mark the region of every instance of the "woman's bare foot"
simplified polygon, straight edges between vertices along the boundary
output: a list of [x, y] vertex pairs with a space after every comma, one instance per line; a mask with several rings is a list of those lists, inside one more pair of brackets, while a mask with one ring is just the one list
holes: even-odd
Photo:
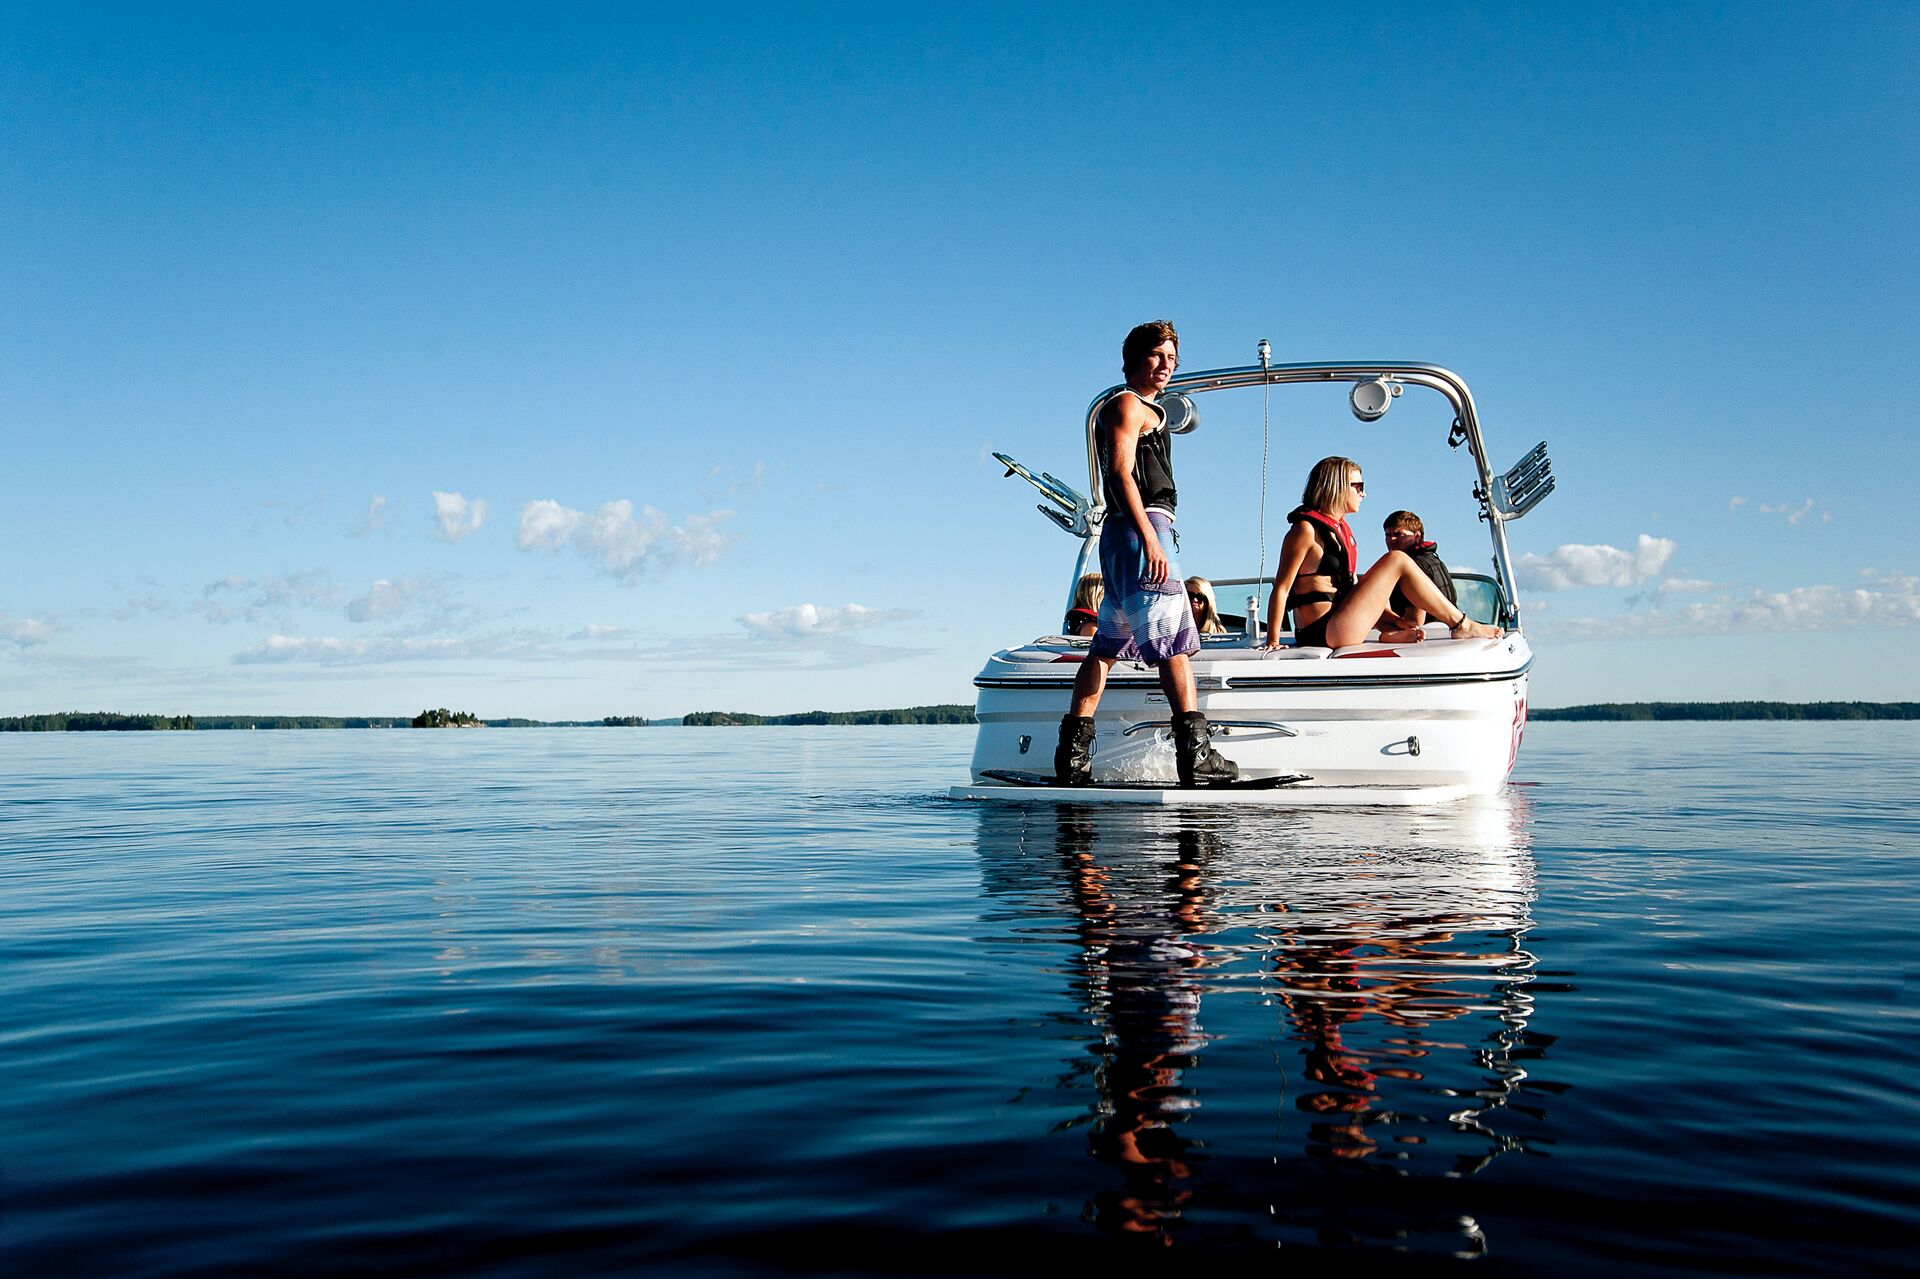
[[1458, 639], [1478, 638], [1487, 639], [1498, 639], [1504, 637], [1504, 629], [1479, 623], [1470, 619], [1462, 612], [1459, 621], [1450, 626], [1451, 638]]
[[1384, 631], [1380, 632], [1379, 638], [1380, 642], [1390, 644], [1406, 644], [1423, 642], [1426, 637], [1424, 628], [1406, 628]]

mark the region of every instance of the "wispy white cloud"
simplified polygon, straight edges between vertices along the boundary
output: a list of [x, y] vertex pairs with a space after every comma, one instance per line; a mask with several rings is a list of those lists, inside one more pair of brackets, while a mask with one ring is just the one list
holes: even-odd
[[1529, 588], [1551, 591], [1590, 587], [1634, 587], [1660, 574], [1676, 548], [1674, 540], [1641, 533], [1631, 551], [1607, 545], [1566, 544], [1546, 555], [1524, 554], [1517, 566], [1518, 583]]
[[344, 639], [332, 636], [294, 636], [274, 634], [234, 656], [233, 661], [240, 664], [280, 662], [379, 662], [453, 655], [458, 642], [450, 639]]
[[783, 461], [770, 464], [765, 459], [757, 459], [744, 473], [728, 462], [716, 464], [706, 474], [698, 491], [704, 496], [722, 496], [727, 499], [749, 499], [763, 488], [770, 476], [787, 471], [789, 464]]
[[678, 525], [670, 524], [664, 513], [648, 505], [636, 515], [633, 503], [624, 499], [607, 502], [593, 516], [548, 499], [527, 502], [522, 508], [517, 543], [522, 550], [555, 552], [569, 545], [594, 561], [604, 573], [630, 585], [651, 570], [681, 563], [702, 566], [712, 563], [731, 545], [733, 538], [719, 527], [734, 515], [729, 509], [688, 516]]
[[435, 516], [439, 529], [439, 536], [450, 542], [456, 542], [477, 531], [485, 520], [490, 505], [483, 499], [468, 499], [459, 493], [434, 491], [432, 495], [434, 500]]
[[176, 588], [164, 588], [150, 578], [142, 576], [130, 587], [120, 583], [113, 583], [116, 589], [129, 592], [125, 599], [110, 615], [116, 619], [123, 621], [142, 613], [169, 616], [177, 615], [181, 610], [181, 592]]
[[1798, 525], [1814, 508], [1814, 499], [1808, 497], [1798, 504], [1784, 503], [1773, 505], [1761, 505], [1756, 509], [1762, 514], [1785, 514], [1788, 525]]
[[53, 636], [56, 630], [46, 622], [32, 618], [13, 618], [0, 613], [0, 641], [8, 642], [18, 648], [24, 649], [47, 643]]
[[773, 672], [808, 674], [855, 669], [923, 657], [928, 649], [862, 643], [851, 634], [816, 632], [808, 639], [771, 646], [755, 635], [735, 633], [693, 635], [638, 632], [618, 627], [594, 626], [567, 635], [536, 629], [507, 629], [481, 634], [410, 635], [394, 633], [371, 636], [272, 634], [230, 657], [234, 666], [297, 666], [318, 672], [407, 664], [486, 661], [527, 667], [562, 665], [572, 673], [602, 661], [686, 673]]
[[277, 497], [265, 499], [253, 504], [250, 508], [256, 513], [248, 530], [255, 535], [266, 530], [270, 522], [276, 522], [285, 527], [292, 528], [323, 517], [327, 501], [325, 494], [318, 493], [299, 499]]
[[450, 574], [430, 574], [398, 581], [381, 579], [371, 584], [366, 592], [349, 600], [345, 607], [345, 615], [351, 622], [364, 623], [388, 620], [420, 610], [443, 616], [447, 612], [455, 576]]
[[[1789, 526], [1796, 526], [1805, 520], [1815, 509], [1815, 499], [1808, 497], [1798, 502], [1760, 503], [1753, 508], [1761, 515], [1783, 515]], [[1747, 504], [1748, 498], [1740, 497], [1730, 500], [1729, 510], [1736, 510]], [[1831, 511], [1822, 512], [1820, 520], [1823, 524], [1831, 522]]]
[[509, 631], [474, 637], [390, 635], [366, 638], [272, 634], [232, 657], [234, 664], [304, 663], [330, 665], [375, 665], [438, 660], [546, 660], [563, 655], [544, 634]]
[[752, 636], [769, 639], [804, 639], [836, 635], [914, 618], [916, 614], [908, 610], [871, 608], [855, 603], [834, 607], [806, 603], [768, 612], [748, 613], [738, 619]]
[[1659, 608], [1608, 618], [1572, 618], [1553, 621], [1543, 628], [1558, 638], [1573, 639], [1835, 631], [1869, 626], [1890, 629], [1920, 627], [1920, 576], [1865, 569], [1860, 586], [1816, 585], [1780, 591], [1752, 590], [1744, 593], [1730, 592], [1674, 609]]
[[1627, 596], [1625, 601], [1630, 608], [1651, 604], [1657, 606], [1673, 596], [1698, 594], [1718, 588], [1721, 584], [1707, 580], [1675, 577], [1665, 577], [1649, 584], [1642, 590]]
[[350, 531], [350, 536], [365, 537], [380, 529], [385, 519], [388, 499], [383, 495], [373, 495], [367, 508]]
[[193, 608], [211, 621], [256, 620], [268, 613], [298, 607], [332, 607], [338, 600], [340, 591], [325, 569], [311, 569], [284, 575], [268, 575], [253, 579], [232, 575], [207, 584]]

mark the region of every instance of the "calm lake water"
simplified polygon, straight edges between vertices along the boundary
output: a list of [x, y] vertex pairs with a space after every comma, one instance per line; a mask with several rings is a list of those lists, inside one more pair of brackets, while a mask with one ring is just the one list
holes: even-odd
[[1140, 1258], [1461, 1269], [1480, 1274], [1884, 1274], [1910, 1265], [1920, 1218], [1920, 1024], [1914, 939], [1920, 893], [1920, 724], [1534, 724], [1506, 794], [1431, 811], [1277, 812], [1004, 811], [943, 798], [965, 771], [973, 730], [913, 727], [0, 735], [0, 1272], [22, 1275], [474, 1274], [1005, 1274]]

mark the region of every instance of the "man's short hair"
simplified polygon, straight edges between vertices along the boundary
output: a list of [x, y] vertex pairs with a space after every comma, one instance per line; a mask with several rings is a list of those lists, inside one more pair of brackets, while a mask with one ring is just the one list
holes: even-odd
[[1424, 538], [1424, 526], [1419, 517], [1411, 511], [1399, 510], [1387, 516], [1383, 523], [1383, 531], [1390, 532], [1400, 529], [1408, 529], [1418, 538]]
[[1123, 341], [1123, 375], [1130, 377], [1140, 362], [1151, 352], [1164, 342], [1171, 341], [1174, 345], [1177, 356], [1179, 339], [1172, 322], [1164, 320], [1156, 320], [1139, 325], [1132, 329]]

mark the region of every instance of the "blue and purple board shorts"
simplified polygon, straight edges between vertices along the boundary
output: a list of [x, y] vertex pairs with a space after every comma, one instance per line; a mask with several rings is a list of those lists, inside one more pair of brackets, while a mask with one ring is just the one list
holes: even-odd
[[1091, 657], [1136, 661], [1157, 666], [1170, 658], [1199, 651], [1201, 643], [1185, 593], [1184, 578], [1178, 566], [1172, 535], [1172, 520], [1155, 510], [1147, 515], [1169, 565], [1166, 578], [1157, 584], [1143, 581], [1146, 564], [1138, 529], [1125, 513], [1113, 512], [1103, 525], [1099, 543], [1099, 556], [1105, 591], [1090, 652]]

